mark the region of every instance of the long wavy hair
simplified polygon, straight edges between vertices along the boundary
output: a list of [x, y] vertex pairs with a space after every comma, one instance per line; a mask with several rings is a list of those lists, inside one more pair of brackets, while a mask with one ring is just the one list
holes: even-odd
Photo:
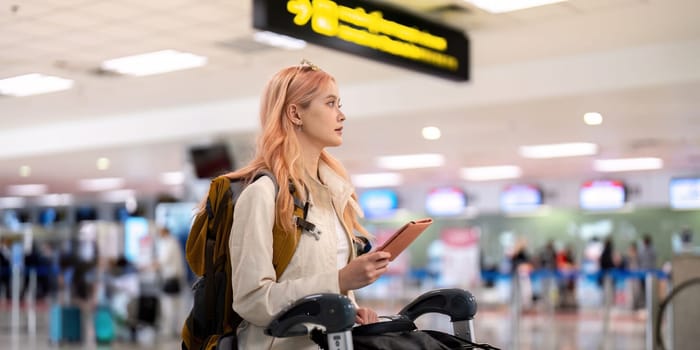
[[[303, 179], [303, 166], [301, 158], [301, 148], [294, 130], [295, 126], [286, 115], [287, 106], [294, 104], [307, 108], [319, 92], [320, 88], [335, 80], [331, 75], [313, 65], [303, 64], [284, 68], [275, 74], [266, 85], [261, 97], [260, 118], [262, 130], [258, 138], [255, 156], [248, 164], [240, 169], [224, 174], [230, 178], [243, 178], [250, 181], [259, 170], [269, 170], [275, 177], [279, 185], [279, 189], [276, 200], [276, 210], [275, 223], [287, 233], [295, 232], [295, 225], [293, 221], [293, 201], [289, 188], [291, 181], [297, 190], [295, 194], [301, 200], [306, 200], [307, 186]], [[367, 237], [371, 236], [359, 222], [357, 213], [348, 204], [343, 212], [343, 218], [351, 230], [357, 231]], [[337, 174], [349, 181], [347, 173], [342, 164], [323, 149], [319, 159], [324, 162]], [[357, 194], [352, 193], [353, 200], [357, 200]]]

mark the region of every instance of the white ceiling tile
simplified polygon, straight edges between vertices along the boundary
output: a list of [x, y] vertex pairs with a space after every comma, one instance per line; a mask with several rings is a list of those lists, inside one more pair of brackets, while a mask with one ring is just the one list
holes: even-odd
[[135, 19], [132, 23], [139, 26], [143, 26], [145, 28], [150, 28], [155, 29], [159, 31], [170, 31], [176, 29], [180, 29], [191, 26], [192, 21], [176, 15], [171, 14], [167, 14], [163, 15], [160, 14], [156, 15], [151, 15], [146, 17]]
[[507, 14], [502, 14], [498, 15], [491, 15], [485, 16], [481, 15], [468, 18], [468, 22], [464, 24], [469, 26], [469, 28], [473, 28], [475, 30], [493, 31], [497, 31], [521, 23], [522, 21]]
[[645, 5], [648, 2], [644, 0], [570, 0], [566, 3], [570, 6], [578, 10], [583, 11], [593, 11], [610, 8], [614, 8]]
[[104, 25], [95, 29], [95, 32], [100, 33], [113, 38], [121, 40], [131, 40], [137, 42], [145, 39], [157, 32], [154, 29], [131, 23], [126, 24], [124, 23], [118, 23], [116, 24]]
[[97, 16], [105, 19], [110, 22], [114, 20], [119, 20], [130, 21], [135, 18], [142, 17], [147, 15], [143, 8], [130, 2], [121, 1], [117, 2], [111, 1], [102, 1], [100, 2], [94, 2], [86, 4], [80, 7], [80, 12], [84, 13], [87, 15]]
[[205, 22], [203, 23], [221, 21], [226, 19], [231, 20], [237, 20], [250, 17], [250, 13], [241, 13], [236, 9], [231, 6], [217, 6], [205, 3], [199, 3], [199, 4], [190, 6], [183, 10], [182, 13], [183, 17], [190, 18], [199, 22]]
[[52, 10], [56, 7], [56, 4], [49, 4], [43, 1], [19, 1], [8, 7], [3, 6], [3, 15], [0, 15], [0, 19], [21, 20], [25, 20], [34, 18], [38, 15], [40, 15]]
[[47, 45], [41, 42], [34, 41], [26, 43], [16, 50], [22, 54], [18, 56], [21, 64], [33, 64], [44, 65], [49, 64], [55, 60], [56, 56], [55, 51], [56, 53], [57, 48], [52, 46]]
[[[164, 33], [163, 35], [159, 35], [151, 37], [150, 43], [156, 47], [163, 49], [170, 48], [178, 50], [188, 50], [189, 47], [197, 46], [197, 43], [195, 43], [190, 39], [181, 35], [171, 35]], [[196, 52], [192, 52], [196, 54]]]
[[231, 7], [237, 9], [239, 13], [252, 13], [252, 1], [227, 0], [213, 0], [212, 3], [220, 4], [222, 6]]
[[3, 8], [3, 11], [0, 11], [0, 25], [4, 25], [6, 23], [10, 21], [16, 20], [17, 15], [10, 10], [9, 11], [5, 8]]
[[42, 23], [45, 23], [70, 28], [83, 28], [96, 25], [105, 19], [100, 17], [87, 15], [85, 13], [76, 11], [52, 11], [52, 12], [38, 16]]
[[183, 35], [196, 41], [202, 43], [216, 43], [224, 41], [228, 41], [240, 37], [252, 37], [253, 29], [249, 27], [243, 28], [238, 28], [236, 25], [227, 23], [211, 24], [202, 23], [202, 24], [194, 26], [185, 31], [182, 31]]
[[565, 3], [557, 3], [555, 4], [547, 5], [505, 13], [504, 15], [525, 22], [529, 22], [549, 19], [552, 18], [557, 18], [559, 19], [576, 14], [576, 11]]
[[24, 20], [9, 24], [5, 24], [6, 28], [14, 32], [18, 32], [26, 35], [39, 37], [50, 36], [54, 35], [59, 31], [64, 29], [63, 27], [55, 25], [56, 24], [47, 23], [35, 20]]
[[150, 36], [147, 40], [143, 40], [132, 42], [124, 42], [124, 41], [117, 43], [112, 47], [110, 49], [111, 54], [103, 59], [109, 59], [152, 52], [169, 48], [169, 46], [172, 42], [167, 43], [162, 40], [158, 40], [154, 37]]
[[201, 0], [156, 0], [144, 1], [134, 0], [138, 3], [145, 8], [157, 9], [164, 11], [171, 11], [174, 9], [178, 9], [190, 6], [201, 2]]
[[109, 46], [120, 39], [108, 35], [98, 30], [90, 29], [92, 30], [76, 30], [68, 31], [63, 35], [59, 38], [65, 41], [74, 45], [94, 47], [95, 46]]
[[[17, 31], [12, 28], [8, 26], [4, 26], [0, 25], [0, 49], [6, 45], [13, 45], [21, 44], [23, 41], [28, 39], [32, 35], [25, 32]], [[6, 54], [6, 51], [3, 51], [3, 55]]]
[[37, 68], [31, 65], [41, 60], [41, 58], [45, 53], [45, 51], [40, 49], [26, 46], [18, 47], [14, 50], [9, 50], [0, 55], [0, 79], [11, 76], [20, 74], [24, 74]]

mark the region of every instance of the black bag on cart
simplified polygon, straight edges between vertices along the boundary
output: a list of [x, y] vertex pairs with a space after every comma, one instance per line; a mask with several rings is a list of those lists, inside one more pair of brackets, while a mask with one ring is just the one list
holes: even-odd
[[[352, 329], [352, 341], [354, 350], [376, 350], [389, 349], [412, 350], [423, 350], [427, 349], [436, 350], [467, 349], [473, 349], [472, 343], [453, 335], [437, 331], [427, 330], [419, 330], [413, 321], [406, 317], [400, 315], [389, 320], [365, 325], [357, 326]], [[327, 338], [323, 332], [317, 329], [312, 332], [312, 339], [324, 349], [328, 349]]]
[[[437, 289], [423, 294], [401, 310], [397, 316], [385, 317], [390, 320], [354, 327], [355, 309], [349, 298], [336, 294], [317, 294], [302, 298], [280, 313], [266, 329], [266, 334], [277, 337], [308, 336], [323, 350], [417, 350], [464, 349], [481, 349], [498, 350], [490, 345], [476, 343], [473, 338], [473, 318], [476, 313], [477, 305], [471, 293], [461, 289]], [[453, 328], [453, 334], [430, 330], [418, 330], [414, 322], [416, 318], [427, 313], [437, 313], [450, 316]]]

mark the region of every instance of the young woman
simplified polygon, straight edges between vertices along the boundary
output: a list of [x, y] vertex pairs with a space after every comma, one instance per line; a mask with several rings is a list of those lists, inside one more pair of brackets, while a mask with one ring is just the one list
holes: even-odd
[[[233, 308], [245, 320], [239, 329], [238, 342], [240, 349], [318, 349], [316, 345], [304, 336], [280, 339], [269, 337], [262, 332], [274, 315], [296, 300], [307, 295], [324, 292], [341, 293], [353, 298], [352, 291], [372, 283], [386, 271], [390, 254], [385, 252], [373, 252], [358, 256], [354, 248], [355, 234], [370, 235], [357, 221], [361, 211], [356, 201], [354, 190], [342, 165], [325, 151], [326, 147], [340, 146], [342, 142], [344, 115], [341, 106], [338, 88], [332, 76], [305, 60], [300, 65], [284, 68], [273, 76], [265, 88], [261, 100], [260, 114], [262, 129], [254, 159], [243, 169], [227, 174], [231, 177], [251, 176], [263, 168], [269, 171], [277, 178], [279, 189], [276, 196], [273, 181], [265, 175], [246, 187], [237, 201], [229, 244], [231, 258], [233, 291]], [[278, 279], [272, 263], [272, 233], [274, 225], [282, 226], [285, 232], [294, 233], [293, 200], [289, 190], [290, 181], [295, 186], [297, 196], [310, 204], [306, 220], [316, 226], [317, 232], [303, 231], [291, 261]], [[378, 319], [374, 310], [358, 307], [356, 322], [362, 324], [374, 322]]]

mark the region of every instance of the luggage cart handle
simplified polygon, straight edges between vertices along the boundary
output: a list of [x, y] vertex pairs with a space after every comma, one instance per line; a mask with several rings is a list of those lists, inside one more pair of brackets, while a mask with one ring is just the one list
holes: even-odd
[[351, 300], [346, 296], [338, 294], [328, 293], [321, 293], [307, 296], [298, 300], [280, 312], [276, 316], [265, 330], [265, 334], [276, 337], [283, 337], [300, 336], [309, 334], [313, 326], [322, 326], [328, 334], [332, 333], [343, 332], [351, 329], [355, 322], [356, 310]]
[[404, 315], [413, 321], [420, 316], [426, 313], [440, 313], [451, 317], [451, 322], [455, 322], [472, 320], [477, 311], [477, 303], [475, 297], [469, 292], [465, 290], [456, 288], [449, 288], [445, 289], [438, 289], [426, 292], [415, 299], [398, 313]]

